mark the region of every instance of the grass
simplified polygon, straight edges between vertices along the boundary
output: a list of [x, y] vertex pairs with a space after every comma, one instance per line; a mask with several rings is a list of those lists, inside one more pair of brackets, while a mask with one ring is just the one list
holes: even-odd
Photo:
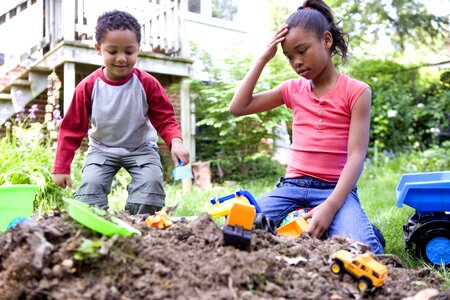
[[240, 182], [228, 182], [222, 185], [215, 185], [213, 189], [209, 190], [201, 190], [196, 186], [192, 186], [192, 189], [190, 193], [183, 194], [182, 183], [178, 182], [174, 184], [166, 186], [166, 189], [168, 206], [178, 204], [177, 215], [183, 216], [190, 215], [198, 215], [199, 213], [206, 212], [211, 206], [210, 200], [214, 198], [222, 197], [233, 193], [240, 189], [250, 191], [255, 198], [270, 190], [274, 187], [275, 179], [265, 179], [263, 180], [256, 180]]
[[[274, 188], [277, 178], [267, 178], [269, 179], [251, 180], [238, 183], [236, 182], [227, 182], [221, 185], [215, 185], [211, 190], [202, 190], [193, 184], [189, 192], [183, 192], [183, 182], [179, 181], [172, 183], [164, 183], [164, 187], [166, 194], [166, 207], [178, 205], [176, 210], [173, 216], [195, 216], [207, 211], [211, 205], [209, 201], [211, 199], [228, 195], [233, 193], [240, 189], [251, 191], [252, 195], [256, 197]], [[127, 196], [126, 188], [124, 188], [131, 179], [125, 170], [121, 169], [116, 177], [116, 183], [109, 197], [109, 206], [112, 211], [123, 210]]]
[[414, 211], [411, 207], [404, 206], [401, 208], [397, 207], [395, 190], [401, 175], [394, 172], [390, 169], [386, 169], [382, 174], [375, 174], [371, 172], [363, 172], [358, 184], [358, 192], [362, 206], [369, 218], [383, 233], [386, 239], [386, 252], [397, 255], [401, 257], [404, 252], [404, 242], [402, 226], [408, 217]]

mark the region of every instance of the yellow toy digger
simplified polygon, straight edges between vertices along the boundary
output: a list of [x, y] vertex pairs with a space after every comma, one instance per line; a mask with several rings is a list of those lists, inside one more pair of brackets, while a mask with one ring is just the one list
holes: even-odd
[[252, 236], [252, 230], [256, 213], [255, 207], [251, 205], [238, 203], [234, 203], [231, 208], [226, 223], [223, 227], [223, 234], [224, 244], [229, 245], [233, 245], [238, 248], [243, 249], [247, 249], [250, 247]]
[[212, 217], [226, 217], [226, 223], [223, 227], [223, 236], [225, 244], [234, 246], [241, 249], [249, 249], [251, 242], [253, 228], [265, 230], [273, 234], [276, 234], [276, 226], [273, 220], [262, 214], [259, 205], [253, 197], [248, 191], [239, 190], [235, 193], [224, 197], [211, 199], [211, 203], [215, 206], [208, 212]]

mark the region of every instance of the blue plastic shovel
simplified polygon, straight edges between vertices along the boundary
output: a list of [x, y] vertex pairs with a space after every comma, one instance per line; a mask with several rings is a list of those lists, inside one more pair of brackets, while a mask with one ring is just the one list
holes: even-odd
[[178, 165], [174, 168], [173, 172], [173, 176], [174, 180], [178, 180], [190, 178], [194, 178], [191, 169], [187, 166], [183, 166], [181, 160], [178, 160]]

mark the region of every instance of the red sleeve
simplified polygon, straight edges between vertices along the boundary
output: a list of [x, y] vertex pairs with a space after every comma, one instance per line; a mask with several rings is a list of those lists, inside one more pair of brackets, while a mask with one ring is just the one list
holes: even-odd
[[80, 146], [88, 131], [89, 126], [89, 122], [92, 106], [91, 96], [96, 77], [95, 75], [97, 71], [83, 80], [76, 88], [69, 108], [62, 121], [59, 131], [56, 154], [52, 172], [54, 174], [70, 174], [70, 166], [73, 160], [76, 151]]
[[171, 147], [171, 140], [174, 138], [182, 138], [178, 122], [177, 122], [173, 106], [164, 89], [157, 79], [142, 70], [135, 69], [137, 75], [144, 87], [146, 94], [149, 107], [148, 113], [150, 121], [155, 129], [156, 129], [159, 135], [170, 149]]

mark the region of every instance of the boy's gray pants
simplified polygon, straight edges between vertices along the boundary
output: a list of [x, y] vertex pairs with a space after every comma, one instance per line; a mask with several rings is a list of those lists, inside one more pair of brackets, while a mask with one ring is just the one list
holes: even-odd
[[132, 178], [131, 182], [127, 185], [128, 197], [125, 209], [132, 214], [153, 213], [161, 208], [165, 205], [165, 193], [162, 185], [163, 179], [162, 167], [159, 155], [156, 148], [145, 145], [134, 151], [128, 151], [124, 149], [115, 153], [105, 152], [94, 147], [90, 147], [84, 163], [83, 170], [82, 182], [80, 186], [76, 191], [75, 198], [88, 204], [93, 205], [104, 206], [108, 204], [108, 199], [107, 197], [110, 192], [113, 178], [122, 167], [126, 169]]

